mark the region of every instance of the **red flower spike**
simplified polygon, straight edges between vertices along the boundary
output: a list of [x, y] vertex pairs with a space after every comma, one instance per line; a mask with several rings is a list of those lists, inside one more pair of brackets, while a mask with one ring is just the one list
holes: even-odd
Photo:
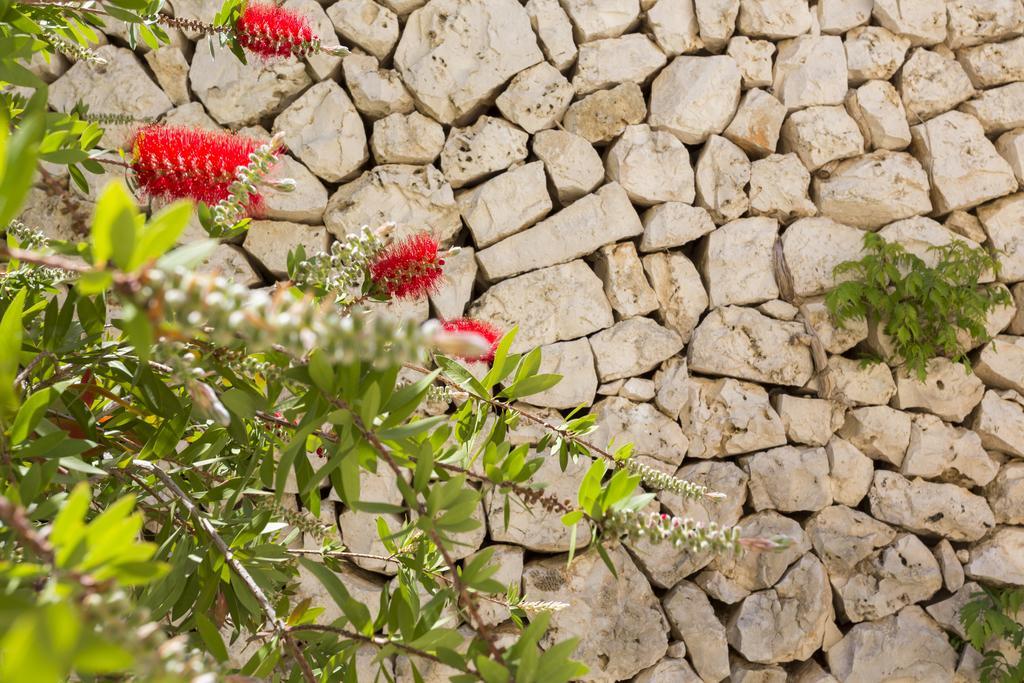
[[434, 291], [438, 288], [443, 277], [442, 260], [438, 258], [438, 242], [427, 233], [420, 233], [384, 248], [369, 267], [370, 275], [374, 283], [392, 297], [402, 299], [413, 299]]
[[[229, 187], [236, 178], [236, 168], [250, 164], [249, 155], [261, 146], [260, 141], [224, 131], [211, 131], [194, 128], [153, 124], [140, 129], [135, 135], [131, 145], [132, 151], [131, 168], [138, 185], [146, 195], [169, 200], [187, 198], [213, 205], [229, 196]], [[254, 211], [260, 206], [261, 198], [257, 193], [249, 197], [249, 210]]]
[[490, 323], [470, 318], [460, 318], [443, 322], [442, 328], [445, 332], [476, 335], [482, 339], [485, 345], [490, 349], [488, 354], [472, 358], [463, 358], [467, 360], [477, 360], [489, 362], [493, 361], [496, 350], [502, 336], [502, 331]]
[[238, 41], [241, 46], [251, 52], [264, 57], [285, 57], [295, 54], [303, 54], [310, 49], [310, 44], [317, 39], [306, 18], [297, 12], [273, 5], [258, 3], [245, 6], [235, 25]]

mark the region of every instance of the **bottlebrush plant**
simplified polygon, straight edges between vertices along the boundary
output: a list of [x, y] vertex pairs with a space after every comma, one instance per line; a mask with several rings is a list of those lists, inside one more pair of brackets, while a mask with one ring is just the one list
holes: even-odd
[[[514, 402], [555, 385], [559, 377], [539, 373], [540, 353], [510, 354], [515, 332], [468, 319], [401, 324], [380, 313], [379, 303], [430, 292], [443, 277], [445, 250], [428, 232], [395, 241], [387, 228], [352, 235], [321, 255], [289, 254], [288, 281], [258, 291], [194, 269], [218, 244], [213, 239], [175, 248], [194, 209], [188, 196], [223, 208], [226, 221], [234, 207], [250, 208], [277, 141], [265, 145], [168, 128], [146, 128], [136, 137], [128, 164], [141, 193], [162, 200], [147, 216], [124, 186], [113, 182], [99, 195], [85, 244], [57, 242], [16, 220], [40, 160], [86, 166], [97, 130], [77, 119], [45, 113], [46, 84], [25, 79], [36, 94], [23, 101], [0, 94], [5, 119], [0, 129], [0, 551], [4, 619], [0, 619], [0, 681], [356, 681], [364, 670], [391, 681], [397, 661], [407, 662], [416, 678], [426, 666], [455, 681], [560, 683], [583, 676], [587, 668], [572, 659], [573, 640], [540, 647], [558, 601], [536, 602], [496, 580], [492, 549], [462, 560], [460, 535], [476, 528], [485, 490], [493, 501], [559, 513], [566, 525], [589, 523], [591, 543], [571, 551], [600, 553], [624, 537], [718, 552], [763, 551], [785, 544], [644, 511], [657, 490], [667, 489], [695, 500], [720, 495], [632, 460], [627, 446], [613, 453], [587, 440], [595, 418], [574, 413], [553, 424]], [[60, 3], [0, 3], [0, 30], [15, 50], [0, 55], [0, 75], [16, 76], [33, 49], [57, 50], [59, 38], [83, 46], [88, 24], [105, 13], [136, 21], [142, 37], [159, 38], [159, 3], [115, 0], [86, 8]], [[546, 457], [592, 463], [575, 500], [556, 499], [531, 479]], [[345, 545], [334, 524], [335, 501], [377, 531], [381, 551]], [[369, 561], [396, 568], [397, 577], [368, 602], [352, 589], [351, 565]], [[479, 614], [481, 600], [508, 606], [513, 620], [499, 632]], [[507, 435], [522, 420], [545, 431], [536, 445], [512, 445]]]

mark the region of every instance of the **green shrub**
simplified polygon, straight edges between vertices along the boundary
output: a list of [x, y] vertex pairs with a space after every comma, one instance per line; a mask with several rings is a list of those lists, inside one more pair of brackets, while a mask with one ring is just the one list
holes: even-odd
[[[982, 655], [981, 674], [981, 683], [1024, 683], [1024, 625], [1019, 620], [1024, 614], [1024, 588], [1002, 589], [983, 587], [982, 591], [974, 594], [971, 600], [961, 609], [960, 619], [967, 636], [967, 642]], [[1017, 652], [1016, 661], [1011, 661], [1001, 650], [989, 647], [993, 640], [1002, 640]]]
[[988, 340], [985, 328], [986, 315], [996, 307], [1012, 304], [1009, 293], [1004, 287], [977, 283], [984, 273], [998, 272], [998, 262], [987, 250], [969, 247], [963, 240], [953, 240], [950, 244], [930, 248], [937, 261], [933, 267], [898, 243], [887, 241], [877, 234], [869, 232], [864, 237], [865, 256], [859, 260], [844, 262], [834, 269], [835, 277], [846, 279], [826, 296], [826, 304], [837, 325], [856, 319], [877, 321], [891, 340], [896, 353], [921, 380], [925, 379], [928, 361], [938, 356], [947, 356], [969, 368], [970, 363], [963, 346], [958, 340], [958, 332], [966, 332], [976, 341]]

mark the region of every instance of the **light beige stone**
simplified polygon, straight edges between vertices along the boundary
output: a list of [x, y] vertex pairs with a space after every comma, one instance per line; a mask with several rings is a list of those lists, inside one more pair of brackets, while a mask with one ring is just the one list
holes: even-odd
[[1020, 184], [1024, 178], [1024, 129], [1017, 129], [1006, 133], [997, 138], [995, 144], [997, 152], [1008, 162], [1012, 169], [1015, 177]]
[[783, 512], [816, 511], [832, 504], [828, 457], [823, 448], [799, 448], [787, 445], [740, 459], [741, 464], [750, 477], [749, 484], [750, 502], [755, 511], [773, 509]]
[[957, 557], [954, 549], [947, 539], [942, 539], [932, 548], [932, 552], [939, 565], [943, 578], [943, 583], [946, 590], [956, 593], [964, 584], [965, 577], [963, 568]]
[[715, 380], [693, 378], [686, 381], [686, 392], [688, 399], [679, 408], [679, 419], [685, 434], [690, 438], [689, 457], [704, 459], [747, 453], [783, 445], [786, 441], [785, 428], [779, 416], [771, 406], [766, 391], [758, 385], [729, 379]]
[[395, 12], [370, 0], [339, 0], [328, 7], [327, 13], [337, 32], [342, 37], [380, 60], [386, 59], [391, 53], [399, 37], [399, 21]]
[[838, 680], [850, 683], [866, 683], [885, 680], [940, 681], [952, 681], [956, 667], [956, 654], [942, 629], [917, 605], [904, 607], [900, 612], [877, 621], [864, 622], [856, 625], [834, 646], [826, 652], [829, 669]]
[[587, 140], [575, 134], [561, 130], [545, 130], [537, 133], [533, 138], [532, 151], [543, 163], [560, 202], [566, 204], [573, 201], [597, 188], [604, 178], [604, 167], [598, 154]]
[[799, 339], [804, 327], [798, 323], [777, 321], [762, 315], [755, 310], [731, 306], [715, 308], [694, 331], [688, 350], [688, 363], [692, 371], [715, 375], [788, 386], [803, 386], [813, 374], [813, 365], [809, 348]]
[[709, 215], [718, 223], [725, 223], [736, 219], [746, 213], [750, 204], [745, 190], [750, 178], [750, 163], [745, 153], [737, 146], [723, 137], [712, 134], [702, 149], [697, 161], [695, 177], [697, 204], [708, 211]]
[[857, 566], [874, 554], [877, 560], [877, 551], [892, 543], [898, 535], [894, 529], [864, 513], [843, 505], [833, 505], [810, 516], [805, 525], [805, 529], [816, 554], [820, 557], [837, 587], [842, 587], [851, 576], [857, 573]]
[[980, 437], [974, 432], [949, 426], [933, 415], [919, 415], [914, 418], [908, 449], [900, 470], [904, 476], [934, 479], [967, 487], [985, 486], [996, 476], [999, 466], [983, 448]]
[[848, 411], [845, 423], [838, 431], [838, 435], [848, 440], [866, 455], [872, 458], [898, 466], [902, 464], [909, 442], [912, 422], [910, 415], [885, 406], [865, 406]]
[[665, 65], [667, 59], [664, 53], [648, 38], [642, 34], [630, 34], [617, 38], [607, 38], [584, 43], [579, 48], [579, 53], [572, 83], [577, 95], [583, 95], [625, 82], [643, 84], [657, 71]]
[[473, 284], [476, 276], [477, 266], [473, 247], [462, 247], [458, 254], [449, 254], [444, 257], [445, 263], [443, 268], [444, 279], [437, 290], [429, 293], [429, 299], [435, 313], [440, 319], [453, 319], [461, 317], [472, 295]]
[[682, 581], [664, 596], [662, 603], [674, 636], [680, 638], [685, 642], [696, 672], [705, 680], [721, 680], [729, 675], [729, 650], [726, 631], [707, 598], [698, 586], [688, 581]]
[[842, 223], [868, 229], [876, 229], [891, 222], [930, 212], [933, 208], [929, 193], [929, 178], [921, 163], [910, 154], [881, 150], [840, 162], [827, 178], [816, 177], [812, 182], [812, 196], [822, 214]]
[[[515, 0], [434, 0], [408, 18], [394, 55], [395, 66], [423, 112], [443, 124], [464, 125], [492, 101], [497, 92], [514, 74], [543, 60], [526, 10]], [[492, 30], [500, 25], [501, 31]]]
[[250, 224], [245, 236], [245, 250], [256, 258], [275, 275], [283, 277], [287, 274], [287, 261], [288, 253], [300, 245], [305, 249], [305, 253], [310, 256], [326, 251], [328, 239], [326, 230], [321, 226], [311, 226], [294, 223], [277, 221], [254, 220]]
[[530, 134], [552, 127], [562, 118], [573, 97], [573, 88], [562, 74], [554, 67], [545, 61], [522, 71], [514, 77], [506, 89], [496, 100], [497, 107], [505, 117]]
[[863, 231], [841, 224], [827, 218], [805, 218], [795, 222], [786, 229], [782, 236], [783, 253], [793, 283], [794, 293], [801, 298], [824, 294], [845, 279], [835, 277], [833, 269], [842, 262], [860, 259], [863, 255]]
[[632, 241], [603, 246], [599, 249], [594, 260], [594, 270], [604, 285], [604, 290], [613, 309], [623, 318], [645, 315], [657, 309], [660, 303], [655, 291], [645, 278], [643, 266]]
[[530, 228], [520, 231], [476, 253], [482, 276], [491, 282], [528, 271], [567, 262], [591, 253], [603, 245], [642, 234], [643, 227], [625, 191], [616, 183], [609, 183], [595, 193], [577, 202]]
[[[829, 585], [829, 578], [821, 561], [809, 553], [799, 560], [773, 588], [750, 595], [731, 614], [728, 624], [728, 637], [730, 644], [748, 660], [764, 663], [778, 663], [806, 659], [821, 647], [828, 622], [832, 619], [832, 591]], [[785, 672], [781, 671], [780, 683], [786, 680]], [[743, 680], [766, 680], [763, 676], [755, 679], [748, 677]]]
[[970, 559], [964, 566], [966, 576], [970, 578], [986, 584], [1000, 586], [1024, 586], [1024, 529], [1017, 527], [1000, 527], [991, 535], [970, 548]]
[[1011, 460], [1004, 463], [995, 477], [984, 490], [984, 494], [992, 509], [997, 523], [1016, 525], [1020, 526], [1024, 525], [1024, 462], [1017, 460]]
[[647, 318], [631, 318], [619, 322], [607, 329], [597, 333], [591, 338], [599, 379], [603, 382], [643, 374], [651, 370], [664, 360], [678, 353], [684, 347], [681, 337], [674, 331], [659, 325], [654, 321]]
[[729, 40], [726, 52], [736, 63], [740, 71], [742, 79], [742, 85], [744, 89], [759, 88], [771, 87], [773, 79], [772, 70], [773, 55], [775, 51], [775, 46], [772, 42], [763, 40], [752, 40], [744, 36], [736, 36]]
[[919, 123], [946, 112], [972, 97], [975, 92], [970, 80], [960, 64], [950, 57], [931, 50], [919, 49], [914, 51], [904, 65], [896, 81], [909, 121], [913, 124]]
[[955, 55], [976, 88], [986, 88], [1003, 85], [1024, 79], [1024, 38], [1018, 38], [1004, 42], [983, 44], [959, 50]]
[[189, 64], [181, 49], [175, 45], [163, 45], [157, 49], [146, 52], [144, 57], [161, 88], [175, 106], [179, 106], [189, 102], [190, 96], [188, 85], [188, 78]]
[[895, 88], [886, 81], [875, 80], [866, 83], [848, 94], [845, 106], [853, 119], [857, 122], [868, 150], [882, 149], [891, 150], [903, 150], [911, 144], [910, 130], [907, 121], [907, 114]]
[[[171, 109], [173, 105], [171, 100], [146, 73], [138, 57], [128, 49], [105, 45], [95, 49], [95, 53], [104, 63], [80, 60], [49, 86], [48, 104], [58, 112], [69, 113], [78, 105], [84, 105], [94, 112], [123, 114], [139, 118], [154, 118]], [[103, 126], [102, 145], [109, 149], [128, 147], [137, 124], [113, 124]], [[204, 92], [200, 92], [204, 81], [192, 82], [201, 100]], [[237, 62], [232, 56], [226, 55], [228, 59]], [[263, 93], [256, 92], [257, 99]], [[202, 61], [197, 54], [196, 61]]]
[[[650, 403], [636, 403], [618, 395], [600, 400], [590, 412], [596, 417], [597, 428], [591, 437], [595, 442], [614, 450], [626, 444], [632, 444], [634, 457], [646, 457], [674, 466], [667, 471], [672, 471], [681, 464], [688, 448], [688, 440], [677, 423], [668, 418]], [[595, 347], [595, 357], [599, 359], [599, 352]]]
[[689, 400], [690, 385], [688, 371], [685, 358], [675, 357], [667, 360], [657, 371], [654, 376], [656, 392], [654, 399], [655, 405], [664, 413], [673, 419], [678, 419], [680, 411], [686, 406]]
[[479, 248], [487, 247], [534, 224], [545, 217], [551, 211], [552, 203], [547, 188], [542, 162], [532, 162], [506, 172], [471, 189], [457, 194], [456, 199], [463, 219]]
[[761, 89], [751, 89], [744, 94], [736, 114], [722, 135], [746, 152], [755, 157], [763, 157], [776, 151], [781, 128], [786, 114], [786, 108], [774, 97]]
[[953, 49], [998, 41], [1018, 36], [1024, 31], [1024, 5], [1018, 0], [953, 0], [947, 3], [948, 15], [948, 36], [945, 43]]
[[645, 13], [645, 23], [659, 48], [669, 57], [696, 52], [703, 48], [703, 42], [700, 37], [694, 0], [657, 0], [656, 4]]
[[389, 222], [395, 222], [394, 239], [400, 239], [428, 228], [435, 237], [444, 243], [450, 243], [461, 228], [458, 208], [450, 185], [433, 166], [394, 165], [379, 165], [365, 172], [357, 179], [341, 186], [331, 197], [323, 220], [328, 229], [337, 236], [356, 233], [365, 225], [375, 228]]
[[689, 152], [681, 142], [668, 132], [653, 130], [645, 124], [627, 126], [620, 137], [609, 149], [605, 158], [606, 175], [609, 180], [619, 183], [626, 192], [632, 202], [645, 207], [668, 201], [692, 203], [694, 198], [694, 172], [690, 165]]
[[740, 7], [740, 0], [694, 0], [700, 35], [706, 49], [713, 53], [721, 52], [726, 46], [735, 29], [735, 25]]
[[962, 104], [960, 110], [977, 118], [982, 125], [986, 135], [993, 136], [1024, 125], [1024, 117], [1021, 113], [1021, 109], [1024, 105], [1024, 83], [1011, 83], [1011, 84], [983, 91], [976, 97]]
[[822, 32], [828, 34], [843, 34], [851, 29], [869, 23], [873, 6], [873, 0], [821, 0], [817, 7], [817, 14], [818, 24]]
[[289, 191], [281, 190], [268, 186], [261, 187], [261, 194], [263, 198], [262, 217], [272, 220], [282, 220], [313, 224], [323, 224], [328, 202], [328, 192], [322, 182], [303, 165], [288, 155], [281, 155], [266, 177], [270, 180], [292, 179], [295, 183], [295, 189]]
[[896, 373], [897, 391], [892, 401], [893, 406], [902, 410], [919, 409], [932, 413], [949, 422], [961, 422], [982, 399], [985, 390], [983, 382], [963, 365], [944, 358], [935, 358], [928, 361], [926, 378], [922, 380], [904, 366], [899, 368]]
[[[546, 510], [540, 506], [527, 508], [514, 498], [509, 501], [509, 521], [506, 527], [504, 520], [505, 495], [491, 488], [486, 492], [484, 502], [491, 540], [501, 543], [512, 543], [533, 551], [550, 553], [567, 551], [570, 546], [571, 529], [561, 523], [561, 514]], [[545, 454], [543, 462], [526, 484], [545, 484], [545, 492], [561, 500], [575, 495], [590, 464], [589, 457], [569, 462], [563, 472], [556, 457]], [[591, 538], [591, 528], [588, 521], [584, 520], [578, 525], [576, 538], [579, 547], [585, 546]], [[542, 599], [534, 595], [526, 599]], [[524, 588], [530, 594], [528, 583]]]
[[995, 525], [993, 514], [986, 500], [953, 484], [933, 483], [918, 479], [910, 480], [894, 472], [876, 470], [872, 487], [868, 494], [871, 513], [876, 519], [903, 527], [918, 534], [945, 537], [952, 541], [975, 541], [986, 535]]
[[[332, 23], [321, 3], [316, 0], [285, 0], [282, 7], [298, 12], [305, 17], [316, 36], [320, 39], [322, 47], [336, 47], [340, 45]], [[343, 58], [323, 51], [319, 51], [314, 54], [309, 54], [303, 57], [312, 72], [313, 80], [320, 81], [328, 79], [335, 79], [340, 72]]]
[[1024, 408], [1008, 396], [1013, 392], [1005, 392], [1003, 396], [991, 390], [986, 392], [981, 402], [970, 419], [970, 427], [981, 437], [982, 443], [988, 449], [1024, 458]]
[[342, 68], [347, 88], [358, 111], [371, 119], [378, 119], [394, 113], [409, 114], [414, 111], [415, 105], [411, 95], [394, 70], [380, 68], [378, 60], [368, 55], [350, 54], [344, 58]]
[[527, 0], [525, 7], [540, 46], [548, 61], [560, 71], [564, 71], [572, 65], [577, 55], [577, 49], [573, 36], [573, 29], [571, 21], [557, 0]]
[[1008, 197], [1004, 197], [979, 208], [977, 214], [988, 237], [990, 245], [998, 251], [996, 255], [1001, 267], [998, 276], [1000, 281], [1011, 283], [1024, 280], [1024, 235], [1020, 229], [1021, 221], [1024, 216], [1024, 194], [1015, 194]]
[[827, 352], [831, 354], [840, 354], [846, 352], [868, 337], [868, 327], [866, 319], [857, 319], [845, 321], [841, 327], [837, 325], [823, 300], [819, 299], [806, 302], [801, 308], [804, 320], [809, 324]]
[[715, 224], [705, 209], [678, 202], [666, 202], [650, 208], [642, 214], [641, 219], [644, 229], [644, 233], [640, 241], [639, 248], [641, 252], [656, 251], [685, 245], [715, 230]]
[[591, 0], [563, 0], [562, 5], [574, 25], [574, 33], [577, 43], [581, 44], [604, 38], [612, 38], [623, 35], [639, 21], [640, 6], [638, 0], [610, 0], [603, 2], [595, 2]]
[[367, 139], [361, 118], [346, 93], [336, 82], [328, 80], [319, 83], [307, 90], [276, 118], [273, 131], [284, 133], [284, 144], [314, 173], [328, 182], [343, 182], [357, 175], [360, 168], [368, 159]]
[[847, 89], [846, 81], [847, 63], [842, 41], [838, 36], [824, 36], [804, 35], [779, 43], [774, 70], [773, 93], [790, 111], [816, 105], [842, 105]]
[[589, 342], [584, 338], [572, 341], [558, 342], [541, 347], [541, 362], [538, 372], [545, 374], [549, 373], [561, 375], [562, 379], [557, 385], [542, 392], [523, 397], [523, 402], [539, 406], [560, 409], [572, 409], [582, 405], [588, 406], [593, 402], [598, 384], [593, 355]]
[[778, 232], [778, 223], [772, 218], [747, 218], [730, 222], [708, 235], [702, 244], [698, 264], [707, 288], [710, 306], [714, 308], [719, 306], [753, 304], [777, 298], [779, 294], [773, 270], [773, 251]]
[[811, 12], [805, 0], [741, 0], [737, 22], [737, 26], [740, 33], [749, 37], [776, 40], [795, 37], [809, 32], [812, 24]]
[[611, 326], [613, 322], [612, 310], [604, 293], [601, 281], [583, 261], [578, 261], [546, 268], [500, 282], [487, 290], [470, 308], [470, 315], [495, 324], [507, 330], [517, 325], [519, 331], [510, 349], [514, 353], [523, 353], [535, 347], [559, 341], [575, 339]]
[[687, 144], [701, 144], [711, 135], [722, 133], [736, 112], [739, 100], [741, 76], [735, 62], [729, 56], [713, 56], [707, 57], [681, 56], [675, 58], [655, 79], [651, 87], [650, 114], [648, 121], [653, 128], [670, 132]]
[[902, 534], [890, 545], [877, 551], [857, 564], [848, 576], [832, 574], [832, 584], [836, 591], [840, 610], [846, 618], [853, 622], [878, 619], [895, 613], [907, 605], [927, 600], [942, 588], [943, 582], [941, 572], [936, 560], [928, 548], [914, 534]]
[[635, 377], [626, 380], [619, 392], [620, 396], [634, 402], [648, 402], [654, 399], [656, 391], [655, 384], [653, 380]]
[[634, 83], [623, 83], [611, 89], [595, 92], [573, 103], [567, 111], [563, 119], [563, 125], [566, 131], [576, 134], [593, 144], [608, 142], [622, 133], [626, 126], [641, 123], [647, 115], [647, 109], [644, 97], [638, 85]]
[[440, 154], [445, 141], [443, 128], [431, 119], [416, 112], [408, 114], [394, 113], [374, 122], [370, 141], [370, 145], [376, 164], [409, 164], [416, 165], [431, 164]]
[[196, 267], [196, 272], [221, 276], [233, 282], [250, 287], [257, 285], [261, 279], [254, 271], [242, 251], [234, 245], [224, 244], [219, 244], [212, 253], [200, 266]]
[[997, 389], [1013, 389], [1024, 396], [1024, 337], [999, 336], [983, 346], [973, 367], [974, 374], [984, 382], [986, 386]]
[[453, 127], [450, 131], [440, 156], [441, 169], [453, 188], [459, 188], [476, 182], [492, 174], [506, 169], [516, 162], [523, 161], [527, 155], [527, 134], [504, 119], [482, 115], [472, 126], [464, 128]]
[[950, 212], [942, 225], [949, 230], [968, 239], [980, 244], [987, 240], [987, 236], [979, 220], [975, 215], [961, 210]]
[[782, 151], [797, 154], [808, 170], [813, 171], [830, 162], [859, 155], [864, 152], [864, 140], [856, 122], [842, 106], [815, 106], [791, 113], [781, 128]]
[[839, 437], [833, 436], [825, 447], [829, 460], [831, 484], [833, 498], [836, 503], [851, 506], [857, 506], [869, 490], [873, 479], [873, 462], [851, 443]]
[[553, 613], [548, 631], [541, 641], [541, 646], [546, 647], [572, 636], [582, 637], [573, 655], [590, 668], [590, 672], [581, 677], [580, 681], [607, 681], [628, 679], [660, 660], [667, 650], [667, 623], [658, 601], [645, 578], [623, 548], [612, 548], [608, 553], [618, 576], [613, 576], [597, 553], [578, 554], [572, 565], [567, 568], [565, 556], [529, 561], [523, 571], [524, 592], [530, 599], [570, 601], [574, 608]]
[[858, 85], [869, 80], [890, 80], [903, 64], [911, 41], [880, 26], [865, 26], [853, 29], [846, 35], [844, 45], [847, 58], [848, 76], [851, 85]]
[[708, 298], [696, 267], [684, 254], [669, 252], [650, 254], [643, 258], [643, 267], [656, 295], [660, 310], [661, 318], [665, 326], [679, 334], [684, 343], [688, 342], [701, 316], [708, 306]]
[[800, 310], [791, 304], [780, 299], [774, 299], [760, 304], [756, 307], [758, 311], [770, 317], [778, 320], [789, 321], [795, 320]]
[[633, 679], [637, 683], [701, 683], [702, 679], [697, 675], [686, 660], [681, 658], [666, 657], [653, 666], [642, 671]]
[[808, 398], [784, 394], [775, 394], [772, 398], [772, 405], [778, 413], [786, 430], [787, 437], [790, 442], [814, 446], [825, 446], [830, 440], [833, 434], [842, 424], [843, 418], [842, 411], [829, 401], [815, 398]]
[[801, 218], [814, 216], [817, 212], [817, 206], [809, 199], [808, 192], [811, 178], [807, 169], [796, 154], [772, 154], [765, 158], [754, 161], [751, 167], [749, 196], [751, 214], [769, 216], [785, 223]]
[[[216, 121], [225, 126], [234, 127], [257, 123], [261, 118], [279, 112], [289, 105], [311, 82], [302, 63], [295, 60], [278, 60], [274, 61], [252, 60], [247, 64], [243, 64], [231, 54], [228, 48], [220, 46], [214, 39], [205, 39], [198, 42], [191, 64], [189, 79], [192, 90]], [[133, 100], [139, 93], [124, 88], [123, 79], [119, 84], [119, 90], [131, 93]]]
[[910, 40], [912, 45], [932, 45], [943, 42], [946, 37], [946, 9], [944, 0], [874, 0], [873, 17], [883, 27]]

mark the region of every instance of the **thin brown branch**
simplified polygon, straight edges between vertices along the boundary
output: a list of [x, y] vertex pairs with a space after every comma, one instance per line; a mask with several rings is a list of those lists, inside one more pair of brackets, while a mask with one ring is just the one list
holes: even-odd
[[[311, 624], [289, 626], [287, 631], [291, 633], [307, 631], [331, 633], [342, 636], [351, 640], [355, 640], [381, 647], [390, 645], [410, 655], [436, 662], [447, 666], [451, 665], [430, 653], [407, 645], [401, 642], [392, 640], [382, 636], [369, 636], [342, 628], [327, 625]], [[475, 675], [477, 674], [467, 667], [459, 669], [464, 673]]]
[[236, 574], [255, 597], [273, 630], [281, 635], [286, 648], [300, 667], [307, 683], [317, 683], [309, 664], [298, 645], [290, 635], [284, 622], [277, 616], [276, 611], [265, 594], [248, 571], [235, 557], [231, 549], [191, 498], [177, 484], [169, 475], [157, 466], [147, 461], [135, 460], [131, 465], [154, 475], [176, 497], [223, 555], [227, 564]]

